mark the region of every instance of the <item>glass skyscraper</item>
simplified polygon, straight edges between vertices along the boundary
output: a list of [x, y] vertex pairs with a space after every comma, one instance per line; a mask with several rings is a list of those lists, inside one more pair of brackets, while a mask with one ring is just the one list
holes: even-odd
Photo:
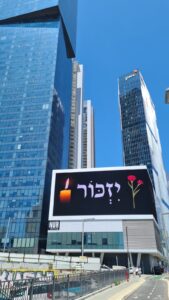
[[121, 121], [123, 145], [124, 162], [126, 166], [139, 165], [147, 165], [154, 189], [155, 193], [156, 208], [158, 220], [164, 239], [166, 239], [166, 233], [169, 237], [169, 216], [165, 213], [169, 212], [169, 197], [167, 189], [167, 182], [166, 175], [163, 164], [162, 153], [156, 118], [155, 108], [150, 95], [140, 71], [135, 70], [134, 71], [119, 78], [119, 96], [121, 115]]
[[72, 63], [71, 59], [75, 54], [77, 0], [0, 0], [0, 249], [8, 250], [17, 252], [34, 253], [45, 251], [51, 180], [52, 169], [66, 168], [68, 164], [69, 136], [69, 128], [71, 97], [72, 73]]

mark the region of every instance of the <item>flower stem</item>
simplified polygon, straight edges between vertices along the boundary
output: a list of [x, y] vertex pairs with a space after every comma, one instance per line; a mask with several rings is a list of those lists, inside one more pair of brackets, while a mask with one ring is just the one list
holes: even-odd
[[132, 183], [132, 190], [133, 204], [133, 208], [135, 208], [135, 199], [133, 198], [135, 198], [133, 186], [133, 181]]
[[134, 192], [137, 191], [137, 190], [139, 186], [138, 184], [134, 190]]

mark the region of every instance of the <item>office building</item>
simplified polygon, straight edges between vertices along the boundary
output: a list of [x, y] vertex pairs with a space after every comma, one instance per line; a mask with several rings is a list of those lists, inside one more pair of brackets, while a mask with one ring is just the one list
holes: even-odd
[[144, 272], [150, 272], [153, 266], [164, 260], [162, 249], [160, 242], [160, 232], [156, 217], [154, 194], [151, 181], [146, 166], [134, 166], [132, 167], [100, 168], [73, 170], [57, 170], [53, 171], [50, 205], [48, 238], [47, 247], [47, 252], [62, 255], [78, 255], [90, 257], [100, 257], [101, 264], [105, 264], [110, 267], [117, 264], [125, 266], [141, 266]]
[[83, 65], [79, 64], [76, 60], [73, 60], [72, 82], [72, 93], [71, 112], [70, 131], [70, 135], [69, 156], [69, 167], [70, 169], [81, 168], [82, 166], [82, 145], [83, 145], [82, 141], [83, 137], [82, 133], [83, 121]]
[[161, 229], [162, 239], [165, 239], [166, 233], [169, 234], [169, 216], [163, 214], [169, 211], [169, 198], [168, 194], [166, 174], [164, 170], [161, 145], [158, 131], [155, 108], [148, 90], [141, 74], [138, 70], [134, 70], [134, 71], [119, 78], [119, 97], [121, 117], [121, 124], [123, 144], [124, 163], [126, 166], [139, 165], [146, 165], [148, 169], [152, 182], [154, 188], [156, 208], [158, 220]]
[[88, 100], [84, 102], [83, 109], [83, 148], [82, 161], [83, 159], [82, 166], [84, 168], [91, 168], [95, 167], [95, 143], [94, 124], [94, 112], [91, 100]]
[[52, 170], [68, 167], [69, 134], [72, 78], [72, 59], [75, 55], [77, 0], [71, 0], [0, 0], [0, 123], [0, 139], [1, 143], [0, 152], [0, 249], [18, 252], [33, 253], [42, 252], [46, 250], [46, 238]]

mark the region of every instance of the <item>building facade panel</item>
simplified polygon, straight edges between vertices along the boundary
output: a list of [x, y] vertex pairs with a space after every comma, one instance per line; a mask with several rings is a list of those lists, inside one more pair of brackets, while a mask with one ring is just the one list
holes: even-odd
[[69, 57], [75, 56], [76, 46], [76, 38], [77, 20], [77, 0], [59, 0], [59, 6], [61, 14], [62, 15], [64, 24], [68, 35], [70, 48], [68, 52], [69, 56], [68, 54]]
[[95, 141], [94, 122], [94, 112], [91, 100], [87, 100], [84, 102], [83, 109], [83, 144], [82, 163], [82, 167], [85, 168], [91, 168], [95, 167]]
[[50, 7], [57, 6], [59, 2], [59, 0], [32, 0], [28, 0], [24, 1], [20, 0], [12, 0], [14, 1], [8, 0], [0, 0], [0, 20], [8, 19], [11, 18], [22, 15], [30, 13], [39, 11], [40, 10], [46, 9]]
[[[155, 235], [155, 231], [154, 222], [151, 220], [137, 220], [139, 221], [133, 220], [125, 220], [127, 221], [123, 221], [123, 232], [125, 232], [125, 241], [126, 249], [128, 246], [128, 250], [133, 249], [137, 250], [142, 249], [142, 250], [149, 249], [156, 250], [157, 248], [157, 244]], [[161, 250], [160, 248], [159, 251]]]

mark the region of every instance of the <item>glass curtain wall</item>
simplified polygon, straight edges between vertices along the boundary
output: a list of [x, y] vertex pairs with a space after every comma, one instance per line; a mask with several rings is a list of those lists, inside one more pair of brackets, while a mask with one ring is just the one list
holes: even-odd
[[52, 170], [68, 166], [68, 149], [71, 91], [71, 77], [72, 71], [71, 60], [68, 54], [69, 43], [67, 41], [68, 35], [57, 5], [59, 1], [41, 1], [37, 0], [31, 1], [16, 1], [0, 0], [0, 145], [0, 246], [1, 250], [30, 253], [44, 252], [46, 247], [46, 237], [50, 194], [51, 176]]

